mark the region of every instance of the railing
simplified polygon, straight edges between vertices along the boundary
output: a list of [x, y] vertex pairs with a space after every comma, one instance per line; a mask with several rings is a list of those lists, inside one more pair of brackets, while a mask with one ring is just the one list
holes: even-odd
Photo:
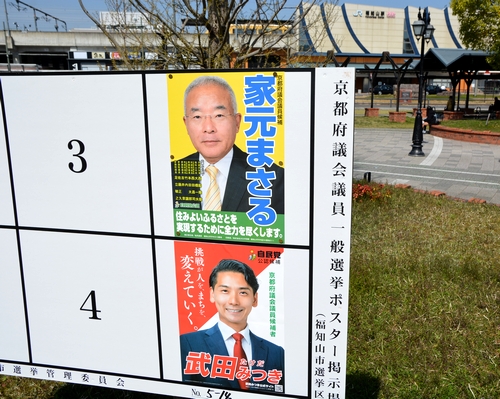
[[[494, 102], [494, 96], [481, 94], [476, 96], [470, 96], [469, 101], [469, 108], [473, 109], [477, 107], [487, 110], [489, 106]], [[374, 95], [374, 108], [396, 109], [397, 101], [396, 96], [392, 95], [381, 95], [383, 96]], [[427, 96], [424, 106], [426, 107], [429, 105], [439, 110], [444, 110], [447, 104], [449, 95], [441, 95]], [[371, 108], [371, 94], [365, 93], [355, 95], [355, 104], [356, 108]], [[411, 109], [418, 106], [418, 99], [412, 98], [404, 101], [400, 100], [399, 109]], [[465, 95], [461, 94], [459, 106], [463, 109], [465, 106]]]

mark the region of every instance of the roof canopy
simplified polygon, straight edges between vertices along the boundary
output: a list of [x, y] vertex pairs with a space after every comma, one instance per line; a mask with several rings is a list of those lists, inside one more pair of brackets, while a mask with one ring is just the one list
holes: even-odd
[[[443, 72], [472, 71], [479, 71], [490, 70], [492, 69], [491, 65], [487, 62], [488, 53], [484, 51], [461, 49], [443, 49], [431, 48], [425, 55], [423, 59], [424, 72]], [[417, 71], [420, 67], [420, 60], [412, 67]]]

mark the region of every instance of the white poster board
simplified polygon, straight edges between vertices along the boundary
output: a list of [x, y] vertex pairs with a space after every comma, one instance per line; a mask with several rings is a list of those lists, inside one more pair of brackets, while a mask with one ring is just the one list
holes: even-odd
[[[254, 70], [215, 73], [233, 84], [243, 122], [236, 143], [261, 160], [266, 152], [284, 176], [284, 209], [270, 222], [233, 208], [219, 212], [178, 208], [172, 163], [191, 151], [183, 120], [183, 93], [186, 83], [201, 75], [199, 71], [181, 72], [30, 74], [1, 76], [0, 193], [0, 314], [0, 374], [27, 377], [187, 397], [263, 398], [272, 395], [299, 398], [343, 398], [345, 394], [350, 231], [354, 120], [354, 68], [327, 68], [278, 71]], [[185, 379], [188, 367], [182, 368], [179, 335], [209, 328], [218, 318], [205, 280], [216, 261], [229, 257], [249, 263], [259, 282], [259, 306], [254, 307], [247, 321], [252, 332], [284, 351], [284, 366], [249, 365], [253, 383], [249, 390]], [[267, 101], [252, 98], [257, 82], [270, 84], [260, 91]], [[205, 284], [189, 282], [196, 277]], [[259, 132], [253, 127], [259, 117]], [[191, 375], [198, 371], [191, 363]]]

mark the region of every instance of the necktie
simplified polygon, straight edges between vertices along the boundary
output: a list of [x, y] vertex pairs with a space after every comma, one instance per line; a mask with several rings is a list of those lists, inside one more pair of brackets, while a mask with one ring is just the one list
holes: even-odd
[[217, 182], [216, 177], [219, 171], [214, 165], [209, 165], [205, 170], [210, 177], [210, 181], [208, 189], [206, 194], [203, 208], [206, 210], [219, 211], [221, 210], [220, 190]]
[[[235, 339], [234, 351], [233, 355], [238, 358], [237, 369], [238, 372], [241, 362], [242, 359], [248, 360], [247, 359], [246, 355], [242, 346], [242, 341], [243, 335], [239, 333], [235, 333], [231, 336]], [[245, 383], [245, 380], [239, 379], [238, 378], [238, 382], [239, 384], [241, 389], [248, 389]]]

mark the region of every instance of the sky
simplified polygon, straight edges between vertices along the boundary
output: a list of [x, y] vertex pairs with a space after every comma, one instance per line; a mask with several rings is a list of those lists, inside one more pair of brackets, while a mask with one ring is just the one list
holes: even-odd
[[[81, 10], [78, 0], [19, 0], [47, 14], [65, 22], [68, 30], [75, 28], [94, 28], [95, 26]], [[0, 1], [0, 20], [7, 28], [5, 8], [7, 9], [7, 15], [10, 29], [15, 29], [35, 31], [37, 26], [39, 31], [55, 31], [55, 22], [53, 18], [49, 18], [49, 22], [43, 19], [43, 14], [36, 12], [39, 19], [35, 22], [33, 9], [25, 6], [15, 0], [3, 0], [3, 5]], [[355, 4], [371, 6], [373, 5], [397, 8], [403, 8], [407, 6], [422, 7], [427, 6], [442, 9], [449, 5], [449, 0], [435, 0], [430, 4], [417, 0], [359, 0], [349, 1], [339, 0], [339, 6], [345, 2]], [[82, 0], [87, 9], [93, 13], [101, 11], [107, 11], [105, 0]], [[64, 31], [64, 24], [58, 21], [59, 31]], [[289, 0], [291, 6], [298, 4], [298, 0]]]

